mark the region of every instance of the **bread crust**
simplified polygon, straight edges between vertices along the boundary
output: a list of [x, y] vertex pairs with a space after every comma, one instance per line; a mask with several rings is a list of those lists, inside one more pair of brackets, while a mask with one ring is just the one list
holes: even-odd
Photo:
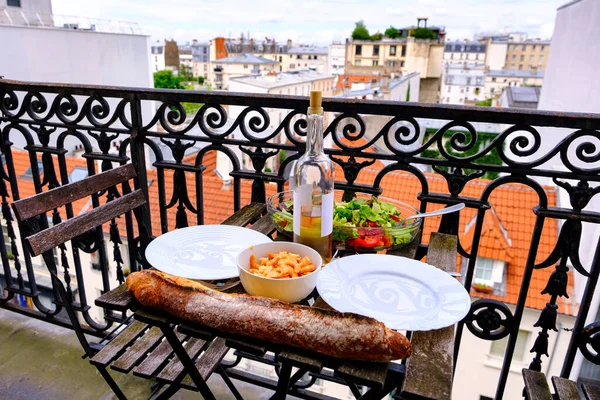
[[292, 346], [340, 358], [366, 361], [385, 362], [410, 356], [410, 343], [406, 337], [395, 331], [386, 328], [384, 324], [374, 319], [351, 313], [345, 313], [289, 303], [273, 299], [242, 294], [226, 294], [208, 288], [197, 282], [152, 270], [145, 270], [130, 274], [126, 280], [129, 291], [144, 306], [167, 312], [176, 316], [223, 332], [246, 336], [268, 342]]

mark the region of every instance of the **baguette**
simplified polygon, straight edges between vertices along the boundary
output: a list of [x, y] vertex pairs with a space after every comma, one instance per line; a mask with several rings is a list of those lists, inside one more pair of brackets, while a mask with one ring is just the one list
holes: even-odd
[[288, 303], [279, 300], [242, 294], [226, 294], [208, 288], [197, 282], [152, 270], [146, 270], [130, 274], [127, 278], [126, 283], [129, 290], [139, 303], [147, 307], [167, 312], [182, 319], [191, 321], [227, 333], [246, 336], [268, 342], [292, 346], [339, 358], [379, 362], [385, 362], [410, 356], [410, 343], [406, 337], [399, 333], [389, 329], [382, 323], [374, 319], [351, 313], [344, 313]]

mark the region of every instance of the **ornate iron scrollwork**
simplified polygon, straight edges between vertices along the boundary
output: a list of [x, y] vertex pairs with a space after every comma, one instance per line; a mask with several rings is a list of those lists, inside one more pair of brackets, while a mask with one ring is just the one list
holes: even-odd
[[579, 349], [584, 357], [591, 362], [595, 364], [600, 364], [600, 322], [597, 321], [586, 326], [582, 332], [576, 333], [576, 342]]
[[468, 314], [463, 320], [471, 333], [480, 338], [488, 340], [496, 340], [501, 339], [508, 335], [513, 327], [514, 321], [513, 315], [509, 308], [504, 303], [491, 299], [480, 299], [473, 303]]

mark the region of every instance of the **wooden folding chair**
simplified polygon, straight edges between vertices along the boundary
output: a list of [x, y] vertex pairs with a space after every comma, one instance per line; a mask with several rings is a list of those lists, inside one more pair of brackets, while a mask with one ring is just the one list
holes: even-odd
[[[153, 380], [173, 352], [170, 346], [159, 329], [129, 318], [122, 329], [118, 327], [108, 341], [101, 344], [88, 342], [76, 313], [73, 296], [67, 290], [58, 275], [53, 249], [95, 228], [99, 230], [101, 225], [130, 211], [139, 212], [147, 200], [141, 190], [130, 191], [128, 184], [122, 185], [130, 192], [110, 201], [105, 204], [46, 229], [39, 228], [48, 225], [43, 219], [47, 218], [46, 213], [78, 200], [124, 183], [136, 177], [136, 171], [131, 163], [118, 168], [14, 202], [12, 206], [31, 256], [42, 255], [51, 276], [53, 285], [59, 296], [57, 305], [65, 309], [77, 337], [90, 361], [97, 369], [119, 399], [127, 398], [107, 370], [108, 366], [115, 370], [126, 373], [140, 367], [157, 364], [152, 373], [145, 377]], [[160, 384], [150, 396], [157, 394], [157, 398], [168, 398], [181, 387], [176, 383], [182, 380], [186, 375], [182, 372], [173, 385]], [[149, 235], [142, 226], [140, 235]]]

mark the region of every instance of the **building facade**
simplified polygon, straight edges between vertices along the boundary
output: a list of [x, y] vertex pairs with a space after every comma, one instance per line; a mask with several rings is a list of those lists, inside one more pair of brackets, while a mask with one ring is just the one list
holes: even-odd
[[485, 77], [485, 68], [483, 64], [469, 63], [447, 63], [444, 67], [444, 73], [440, 93], [440, 103], [446, 104], [473, 105], [477, 102], [485, 99], [484, 95]]
[[545, 71], [551, 42], [548, 40], [543, 40], [537, 39], [535, 40], [511, 41], [507, 42], [507, 48], [505, 64], [505, 68], [511, 70], [519, 70], [526, 71], [534, 69]]
[[327, 60], [328, 64], [327, 73], [335, 75], [343, 75], [345, 70], [345, 56], [346, 46], [342, 43], [338, 41], [329, 45], [328, 50], [328, 56]]
[[438, 41], [418, 39], [411, 37], [396, 39], [384, 38], [379, 41], [346, 40], [346, 57], [345, 74], [388, 76], [392, 79], [397, 76], [418, 72], [421, 78], [420, 91], [420, 102], [437, 102], [442, 69], [444, 45]]
[[203, 43], [193, 40], [191, 45], [192, 55], [192, 72], [194, 77], [200, 77], [208, 78], [210, 67], [210, 56], [209, 45], [207, 42]]
[[444, 49], [444, 64], [453, 63], [461, 63], [465, 62], [470, 64], [481, 65], [485, 65], [487, 43], [475, 41], [468, 41], [464, 41], [446, 42]]
[[489, 98], [493, 99], [492, 105], [496, 106], [504, 88], [508, 87], [529, 86], [542, 86], [544, 79], [544, 72], [535, 69], [530, 71], [508, 70], [491, 70], [486, 73], [484, 93], [485, 99]]
[[251, 54], [243, 54], [215, 60], [211, 64], [211, 74], [210, 81], [214, 88], [220, 90], [229, 90], [229, 79], [233, 77], [247, 75], [259, 75], [266, 74], [270, 72], [276, 72], [278, 62], [273, 60], [255, 56]]
[[491, 38], [489, 38], [486, 43], [486, 48], [485, 65], [488, 69], [493, 70], [499, 70], [504, 68], [506, 60], [507, 48], [507, 40]]
[[158, 41], [153, 45], [151, 47], [151, 62], [152, 67], [151, 69], [153, 73], [158, 71], [165, 70], [165, 63], [164, 44]]
[[328, 48], [324, 47], [303, 46], [293, 47], [288, 48], [287, 55], [282, 56], [281, 69], [284, 72], [295, 70], [307, 69], [323, 73], [327, 73], [328, 65]]
[[54, 21], [51, 0], [0, 0], [0, 24], [17, 25], [40, 27], [54, 27]]

